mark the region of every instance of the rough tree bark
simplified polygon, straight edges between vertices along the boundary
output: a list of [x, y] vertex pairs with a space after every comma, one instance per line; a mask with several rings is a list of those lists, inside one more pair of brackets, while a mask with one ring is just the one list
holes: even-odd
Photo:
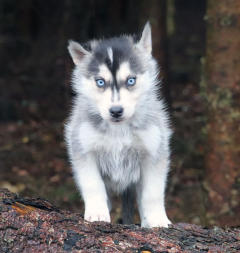
[[208, 191], [207, 214], [210, 224], [227, 225], [235, 226], [240, 224], [240, 196], [239, 192], [240, 186], [240, 91], [240, 0], [221, 0], [223, 1], [208, 0], [207, 13], [205, 18], [207, 22], [207, 41], [205, 77], [204, 87], [207, 106], [208, 117], [206, 130], [207, 134], [206, 173], [206, 187]]
[[84, 221], [81, 215], [60, 210], [47, 201], [37, 199], [21, 198], [5, 189], [0, 189], [0, 252], [33, 252], [37, 253], [48, 252], [137, 252], [147, 253], [154, 252], [183, 252], [187, 253], [194, 252], [240, 252], [240, 229], [223, 229], [215, 227], [214, 229], [207, 229], [199, 226], [187, 224], [179, 224], [173, 225], [169, 228], [165, 228], [143, 229], [135, 225], [131, 225], [127, 226], [100, 222], [91, 223]]

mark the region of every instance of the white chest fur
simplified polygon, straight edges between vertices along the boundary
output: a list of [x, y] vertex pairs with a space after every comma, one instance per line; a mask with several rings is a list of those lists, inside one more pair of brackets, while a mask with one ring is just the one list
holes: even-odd
[[158, 127], [153, 125], [146, 129], [133, 132], [127, 125], [113, 125], [108, 131], [104, 133], [97, 131], [94, 127], [87, 123], [84, 123], [80, 126], [78, 138], [84, 150], [84, 153], [93, 152], [97, 164], [104, 178], [108, 183], [110, 187], [119, 192], [123, 191], [126, 187], [132, 183], [136, 183], [139, 179], [141, 166], [144, 158], [147, 155], [151, 156], [153, 160], [158, 156], [159, 148], [164, 145], [163, 135]]
[[84, 152], [93, 152], [97, 164], [105, 181], [112, 190], [120, 192], [127, 188], [131, 183], [136, 183], [139, 179], [140, 175], [140, 171], [141, 161], [144, 153], [143, 148], [139, 143], [138, 139], [130, 130], [128, 126], [115, 126], [111, 127], [108, 132], [104, 133], [97, 131], [90, 125], [84, 122], [79, 129], [79, 138], [80, 142], [84, 148]]

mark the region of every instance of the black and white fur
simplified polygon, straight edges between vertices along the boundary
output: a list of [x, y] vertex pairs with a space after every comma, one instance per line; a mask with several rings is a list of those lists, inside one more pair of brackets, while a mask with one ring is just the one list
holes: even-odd
[[[145, 25], [140, 41], [135, 41], [132, 36], [127, 36], [95, 41], [90, 41], [85, 48], [76, 42], [70, 41], [68, 49], [75, 65], [72, 81], [73, 88], [76, 94], [71, 115], [65, 130], [66, 141], [75, 179], [85, 203], [85, 211], [84, 218], [89, 221], [103, 221], [110, 222], [110, 212], [111, 206], [109, 197], [112, 192], [124, 194], [131, 199], [125, 203], [132, 203], [132, 197], [127, 195], [128, 192], [136, 191], [137, 201], [142, 227], [167, 227], [170, 222], [166, 214], [164, 200], [164, 194], [169, 166], [169, 141], [171, 134], [168, 122], [168, 117], [162, 101], [157, 99], [156, 89], [158, 72], [157, 64], [151, 54], [152, 48], [151, 29], [149, 23]], [[113, 108], [121, 107], [123, 111], [120, 117], [116, 118], [109, 112]], [[135, 83], [132, 87], [127, 85], [127, 80], [131, 77], [135, 78]], [[96, 83], [99, 78], [105, 82], [105, 87], [98, 87]], [[129, 222], [130, 218], [124, 219]]]

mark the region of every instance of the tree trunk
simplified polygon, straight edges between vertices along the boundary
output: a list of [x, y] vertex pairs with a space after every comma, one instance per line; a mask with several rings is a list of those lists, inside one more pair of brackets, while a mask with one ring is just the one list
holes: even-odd
[[206, 169], [206, 188], [208, 192], [207, 215], [210, 224], [227, 225], [240, 225], [240, 196], [239, 192], [240, 186], [240, 0], [224, 0], [220, 1], [208, 0], [207, 13], [205, 18], [207, 22], [207, 41], [205, 73], [205, 80], [203, 84], [207, 105], [207, 123], [206, 128], [207, 138]]
[[135, 225], [126, 226], [101, 222], [96, 222], [92, 223], [84, 221], [81, 215], [59, 210], [47, 201], [39, 199], [33, 199], [21, 198], [4, 189], [0, 189], [0, 252], [33, 252], [37, 253], [44, 252], [115, 252], [176, 252], [180, 253], [201, 252], [239, 252], [240, 248], [240, 229], [223, 229], [219, 228], [209, 229], [205, 229], [199, 226], [187, 224], [179, 224], [173, 225], [168, 228], [143, 229]]

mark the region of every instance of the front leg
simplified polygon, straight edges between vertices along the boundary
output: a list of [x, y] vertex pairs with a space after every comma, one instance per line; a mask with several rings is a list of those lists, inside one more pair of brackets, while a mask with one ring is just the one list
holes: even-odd
[[110, 222], [110, 216], [108, 206], [108, 199], [104, 183], [100, 173], [98, 169], [93, 155], [91, 154], [86, 154], [84, 157], [78, 158], [72, 161], [73, 163], [73, 167], [74, 177], [77, 184], [79, 188], [84, 201], [85, 207], [84, 219], [91, 222], [96, 221], [101, 221]]
[[155, 164], [149, 160], [145, 163], [142, 169], [141, 177], [140, 181], [137, 186], [137, 197], [139, 210], [141, 221], [141, 226], [150, 228], [153, 227], [167, 227], [171, 223], [166, 214], [165, 208], [164, 199], [165, 188], [168, 170], [168, 159], [166, 158]]

